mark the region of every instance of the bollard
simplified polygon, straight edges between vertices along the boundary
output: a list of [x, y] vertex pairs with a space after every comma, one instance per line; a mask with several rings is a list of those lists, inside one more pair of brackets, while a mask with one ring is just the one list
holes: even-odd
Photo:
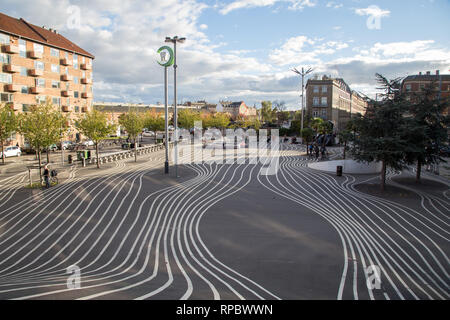
[[343, 167], [341, 166], [337, 166], [336, 169], [336, 175], [340, 177], [341, 176], [342, 176], [343, 171]]
[[73, 159], [72, 155], [68, 155], [68, 164], [73, 164]]
[[82, 167], [86, 167], [86, 159], [84, 158], [82, 158]]

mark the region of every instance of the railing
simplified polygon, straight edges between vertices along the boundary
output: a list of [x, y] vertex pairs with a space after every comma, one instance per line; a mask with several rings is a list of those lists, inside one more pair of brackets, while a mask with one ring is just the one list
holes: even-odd
[[[111, 154], [104, 155], [100, 155], [98, 160], [100, 164], [107, 163], [115, 161], [134, 157], [135, 153], [134, 148], [129, 150], [116, 152]], [[164, 149], [164, 143], [159, 144], [151, 145], [143, 147], [137, 147], [137, 155], [143, 155]], [[92, 157], [86, 160], [86, 164], [97, 164], [97, 157]], [[173, 146], [173, 142], [169, 142], [169, 146]]]

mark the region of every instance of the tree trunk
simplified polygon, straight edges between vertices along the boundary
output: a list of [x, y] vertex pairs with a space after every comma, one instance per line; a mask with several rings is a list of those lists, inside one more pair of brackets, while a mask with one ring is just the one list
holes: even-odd
[[38, 155], [38, 163], [39, 169], [40, 183], [42, 183], [42, 179], [41, 164], [41, 154], [40, 149], [37, 151]]
[[382, 162], [381, 179], [381, 191], [384, 192], [385, 190], [386, 173], [386, 165], [384, 159]]
[[138, 140], [137, 142], [137, 137], [135, 137], [135, 162], [137, 162], [137, 146]]
[[99, 163], [99, 157], [98, 146], [98, 142], [95, 143], [96, 151], [97, 167], [98, 168], [100, 168]]
[[47, 164], [51, 163], [50, 162], [49, 157], [49, 148], [46, 149]]
[[0, 143], [1, 141], [2, 156], [2, 162], [3, 166], [5, 164], [5, 160], [4, 151], [3, 139], [1, 139]]
[[420, 160], [417, 161], [416, 174], [416, 183], [420, 183], [421, 176], [421, 172], [422, 164]]

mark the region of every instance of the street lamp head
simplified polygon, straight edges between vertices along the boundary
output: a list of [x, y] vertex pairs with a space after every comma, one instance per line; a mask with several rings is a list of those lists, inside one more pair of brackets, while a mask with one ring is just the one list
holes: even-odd
[[172, 42], [172, 39], [170, 37], [166, 37], [165, 40], [165, 42]]
[[184, 37], [182, 37], [178, 39], [178, 42], [183, 43], [185, 42], [186, 38]]

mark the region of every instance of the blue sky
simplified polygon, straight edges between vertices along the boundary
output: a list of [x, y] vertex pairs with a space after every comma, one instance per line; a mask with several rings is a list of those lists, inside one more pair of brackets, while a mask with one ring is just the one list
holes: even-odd
[[[22, 17], [34, 24], [57, 28], [59, 32], [95, 55], [94, 68], [94, 100], [101, 101], [154, 103], [163, 100], [162, 69], [155, 62], [155, 53], [165, 36], [186, 36], [188, 40], [179, 49], [179, 101], [206, 99], [217, 103], [220, 99], [243, 100], [248, 104], [259, 106], [262, 100], [283, 100], [290, 109], [299, 109], [299, 77], [290, 71], [293, 67], [312, 66], [317, 74], [327, 74], [345, 79], [352, 88], [370, 96], [376, 92], [374, 78], [375, 71], [392, 78], [425, 71], [450, 73], [449, 0], [398, 0], [394, 1], [338, 0], [229, 0], [225, 1], [205, 0], [133, 0], [72, 0], [2, 0], [2, 12], [18, 18]], [[80, 13], [79, 23], [71, 26], [69, 22], [76, 8]]]

